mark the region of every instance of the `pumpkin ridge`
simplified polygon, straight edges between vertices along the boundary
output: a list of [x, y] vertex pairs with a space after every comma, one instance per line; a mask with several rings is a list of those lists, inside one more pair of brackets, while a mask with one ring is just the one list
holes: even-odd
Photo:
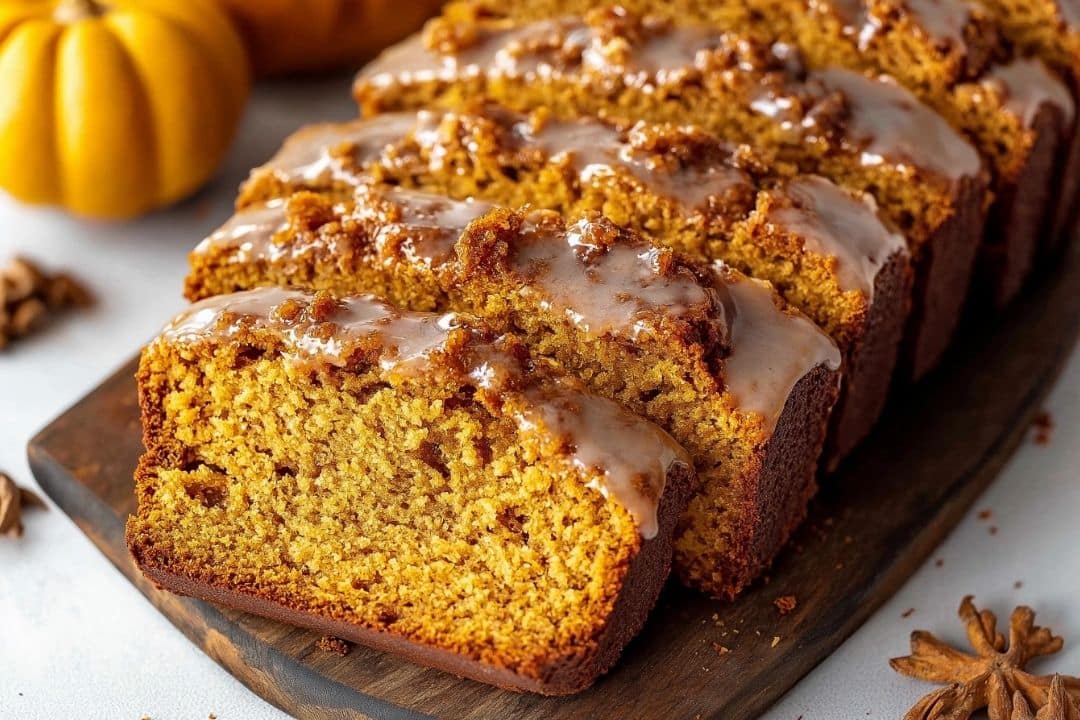
[[[151, 116], [144, 89], [126, 47], [105, 22], [81, 22], [66, 27], [61, 34], [57, 65], [57, 103], [56, 107], [58, 150], [63, 204], [80, 214], [96, 216], [130, 217], [152, 208], [158, 191], [152, 180], [157, 178], [156, 171], [146, 172], [156, 162], [144, 144], [146, 132], [139, 132]], [[63, 116], [65, 112], [83, 113], [89, 91], [75, 83], [78, 104], [69, 104], [63, 93], [74, 86], [67, 78], [67, 72], [76, 72], [86, 81], [99, 75], [90, 85], [112, 75], [111, 85], [124, 85], [125, 91], [120, 97], [125, 105], [130, 103], [128, 146], [121, 152], [119, 148], [120, 139], [117, 134], [88, 137], [85, 127], [97, 124], [81, 117], [77, 123]], [[104, 144], [113, 149], [115, 157], [127, 156], [126, 162], [109, 162], [96, 152]], [[111, 56], [107, 67], [95, 64], [92, 52], [101, 57]], [[113, 87], [108, 87], [114, 105], [118, 100]], [[113, 45], [106, 53], [99, 48], [107, 43]]]
[[[158, 0], [144, 0], [143, 11], [154, 14], [180, 28], [184, 28], [206, 56], [213, 59], [213, 66], [218, 72], [212, 73], [215, 77], [222, 76], [225, 91], [222, 96], [230, 102], [230, 119], [234, 125], [241, 115], [251, 83], [251, 70], [246, 49], [238, 29], [223, 8], [215, 2], [207, 2], [203, 0], [187, 0], [180, 6], [185, 11], [179, 12], [175, 3]], [[234, 87], [242, 88], [239, 93], [231, 92]]]
[[[14, 185], [13, 194], [21, 200], [34, 203], [57, 202], [61, 194], [60, 178], [56, 170], [59, 153], [56, 136], [56, 100], [55, 96], [56, 54], [60, 30], [52, 21], [38, 16], [33, 16], [13, 28], [0, 43], [0, 65], [8, 53], [25, 52], [32, 48], [37, 52], [36, 62], [19, 61], [13, 57], [7, 61], [22, 65], [24, 73], [28, 67], [34, 68], [40, 76], [40, 82], [52, 84], [43, 91], [35, 96], [41, 105], [33, 123], [36, 138], [27, 136], [25, 131], [13, 140], [10, 133], [20, 125], [18, 115], [28, 110], [21, 104], [22, 94], [16, 97], [8, 90], [8, 102], [16, 104], [2, 116], [7, 118], [1, 128], [0, 145], [10, 141], [14, 145], [2, 151], [12, 172], [18, 175], [18, 179], [6, 179]], [[32, 147], [46, 145], [43, 149], [46, 154], [45, 162], [31, 156]], [[22, 34], [28, 43], [35, 39], [35, 34], [39, 35], [36, 46], [16, 47]], [[26, 182], [28, 178], [35, 178], [34, 186]], [[0, 172], [0, 181], [7, 173]]]
[[40, 13], [28, 8], [0, 8], [0, 48], [14, 31], [27, 23], [35, 21], [45, 21]]
[[215, 97], [219, 99], [223, 98], [231, 104], [227, 123], [218, 123], [215, 129], [216, 151], [218, 155], [217, 162], [224, 156], [230, 146], [246, 104], [247, 92], [235, 93], [228, 79], [224, 74], [215, 71], [220, 61], [216, 57], [211, 43], [184, 24], [177, 23], [172, 25], [172, 30], [184, 34], [192, 45], [200, 50], [197, 55], [205, 70], [205, 75], [211, 84]]

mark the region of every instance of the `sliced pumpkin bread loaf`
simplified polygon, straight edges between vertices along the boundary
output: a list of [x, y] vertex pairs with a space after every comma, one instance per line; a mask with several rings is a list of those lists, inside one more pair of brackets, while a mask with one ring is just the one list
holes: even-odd
[[592, 210], [694, 258], [707, 261], [721, 260], [752, 277], [770, 281], [783, 297], [834, 337], [845, 359], [841, 397], [832, 415], [825, 462], [832, 467], [870, 431], [886, 402], [911, 296], [910, 256], [902, 236], [889, 231], [878, 217], [872, 199], [853, 196], [819, 176], [796, 176], [752, 153], [747, 147], [732, 148], [700, 130], [639, 123], [623, 129], [589, 118], [561, 122], [541, 114], [525, 116], [489, 105], [466, 112], [431, 112], [388, 114], [365, 120], [302, 129], [242, 187], [238, 206], [244, 208], [309, 190], [347, 199], [358, 184], [374, 180], [460, 198], [478, 198], [509, 206], [529, 204], [573, 218]]
[[733, 597], [767, 565], [806, 512], [830, 410], [836, 398], [840, 355], [832, 341], [803, 316], [785, 306], [770, 288], [726, 268], [693, 263], [597, 216], [566, 222], [552, 212], [495, 209], [464, 226], [486, 208], [478, 202], [458, 202], [412, 191], [361, 187], [351, 202], [302, 192], [270, 206], [278, 214], [274, 222], [250, 222], [246, 216], [270, 212], [264, 207], [245, 210], [193, 254], [187, 294], [193, 299], [260, 285], [292, 285], [344, 293], [375, 292], [404, 307], [475, 313], [499, 331], [520, 335], [535, 356], [555, 360], [595, 394], [618, 401], [664, 428], [691, 453], [702, 484], [680, 526], [675, 565], [684, 582], [718, 596]]
[[[1000, 306], [1013, 298], [1030, 271], [1042, 236], [1051, 229], [1049, 220], [1059, 205], [1058, 161], [1072, 128], [1071, 109], [1057, 101], [1066, 90], [1059, 79], [1046, 71], [1036, 72], [1026, 60], [1016, 64], [993, 12], [967, 0], [718, 0], [632, 0], [618, 4], [621, 10], [743, 34], [764, 45], [797, 50], [801, 61], [810, 69], [842, 67], [872, 74], [889, 73], [974, 142], [993, 170], [995, 198], [978, 272], [980, 295]], [[614, 7], [609, 0], [558, 0], [511, 4], [484, 1], [453, 4], [439, 23], [468, 27], [477, 15], [499, 14], [525, 22]]]
[[389, 51], [359, 75], [354, 91], [366, 114], [429, 107], [463, 107], [476, 97], [488, 96], [519, 111], [545, 107], [562, 119], [591, 115], [627, 122], [646, 121], [697, 125], [729, 141], [744, 142], [805, 172], [820, 174], [849, 189], [873, 195], [885, 216], [907, 236], [917, 276], [901, 374], [917, 378], [933, 367], [951, 339], [967, 291], [976, 249], [981, 241], [988, 180], [977, 151], [942, 118], [897, 84], [836, 68], [803, 75], [785, 66], [785, 57], [738, 36], [608, 12], [519, 26], [503, 20], [476, 20], [471, 24], [429, 25], [429, 32]]
[[136, 473], [137, 512], [128, 521], [127, 542], [141, 570], [161, 587], [407, 656], [411, 660], [499, 686], [549, 694], [581, 691], [615, 663], [623, 647], [639, 631], [669, 572], [675, 526], [692, 491], [693, 473], [686, 452], [662, 430], [612, 402], [588, 393], [509, 337], [499, 339], [479, 323], [453, 315], [405, 313], [374, 299], [267, 288], [201, 301], [176, 318], [142, 353], [138, 376], [146, 450]]

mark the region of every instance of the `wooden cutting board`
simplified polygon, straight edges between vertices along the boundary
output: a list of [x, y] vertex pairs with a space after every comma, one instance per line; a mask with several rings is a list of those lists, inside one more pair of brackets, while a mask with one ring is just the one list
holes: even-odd
[[[967, 329], [939, 371], [895, 402], [869, 441], [824, 486], [808, 522], [765, 580], [730, 605], [672, 586], [667, 589], [643, 634], [628, 647], [620, 664], [593, 688], [572, 698], [552, 699], [504, 692], [357, 646], [346, 658], [314, 648], [317, 635], [267, 620], [157, 590], [137, 573], [122, 543], [125, 518], [134, 508], [132, 472], [141, 449], [132, 362], [40, 433], [29, 445], [30, 463], [40, 484], [112, 561], [189, 638], [256, 693], [299, 718], [700, 718], [738, 720], [757, 716], [848, 637], [919, 566], [998, 472], [1022, 438], [1075, 343], [1080, 325], [1080, 243], [1073, 247], [1017, 304], [984, 327]], [[788, 594], [797, 597], [796, 610], [781, 617], [773, 601]]]

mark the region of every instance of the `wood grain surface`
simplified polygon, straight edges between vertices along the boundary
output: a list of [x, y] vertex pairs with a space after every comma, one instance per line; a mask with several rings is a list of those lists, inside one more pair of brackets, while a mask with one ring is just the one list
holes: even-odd
[[[718, 718], [740, 720], [757, 716], [848, 637], [917, 568], [994, 477], [1018, 444], [1076, 342], [1080, 319], [1080, 244], [1073, 247], [1011, 308], [978, 327], [968, 326], [941, 368], [915, 388], [901, 392], [868, 442], [833, 476], [826, 479], [808, 522], [768, 576], [733, 604], [718, 602], [670, 585], [641, 636], [630, 645], [617, 668], [588, 691], [572, 698], [552, 699], [504, 692], [357, 646], [346, 658], [315, 648], [315, 634], [157, 590], [137, 573], [123, 545], [123, 525], [134, 506], [132, 472], [141, 449], [132, 362], [45, 429], [29, 444], [30, 463], [40, 484], [110, 559], [190, 639], [255, 692], [298, 718]], [[797, 597], [796, 610], [782, 617], [772, 603], [785, 594]]]

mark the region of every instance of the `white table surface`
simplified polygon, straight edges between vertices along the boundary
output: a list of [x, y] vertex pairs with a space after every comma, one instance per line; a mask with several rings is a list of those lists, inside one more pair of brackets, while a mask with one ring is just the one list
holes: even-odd
[[[1042, 622], [1071, 641], [1063, 653], [1036, 666], [1080, 675], [1080, 356], [1075, 356], [1046, 405], [1057, 426], [1046, 446], [1027, 441], [1000, 477], [933, 557], [945, 560], [942, 568], [929, 561], [871, 620], [764, 717], [770, 720], [897, 718], [931, 686], [895, 675], [886, 664], [889, 657], [906, 654], [909, 631], [924, 627], [959, 642], [964, 636], [954, 613], [962, 596], [969, 593], [1003, 616], [1018, 602], [1033, 605]], [[94, 310], [72, 315], [0, 356], [0, 466], [22, 484], [36, 488], [25, 459], [25, 446], [33, 434], [119, 366], [182, 305], [180, 294], [187, 250], [228, 215], [235, 188], [250, 167], [266, 159], [288, 132], [304, 122], [351, 117], [347, 78], [300, 85], [276, 85], [259, 88], [231, 156], [216, 182], [198, 197], [178, 207], [131, 224], [97, 224], [75, 220], [53, 211], [23, 208], [0, 196], [0, 260], [17, 252], [78, 273], [100, 298]], [[124, 579], [64, 514], [54, 508], [26, 517], [27, 532], [19, 542], [0, 538], [0, 718], [205, 719], [212, 713], [222, 720], [284, 718], [197, 650]], [[983, 507], [994, 511], [990, 522], [975, 517]]]

